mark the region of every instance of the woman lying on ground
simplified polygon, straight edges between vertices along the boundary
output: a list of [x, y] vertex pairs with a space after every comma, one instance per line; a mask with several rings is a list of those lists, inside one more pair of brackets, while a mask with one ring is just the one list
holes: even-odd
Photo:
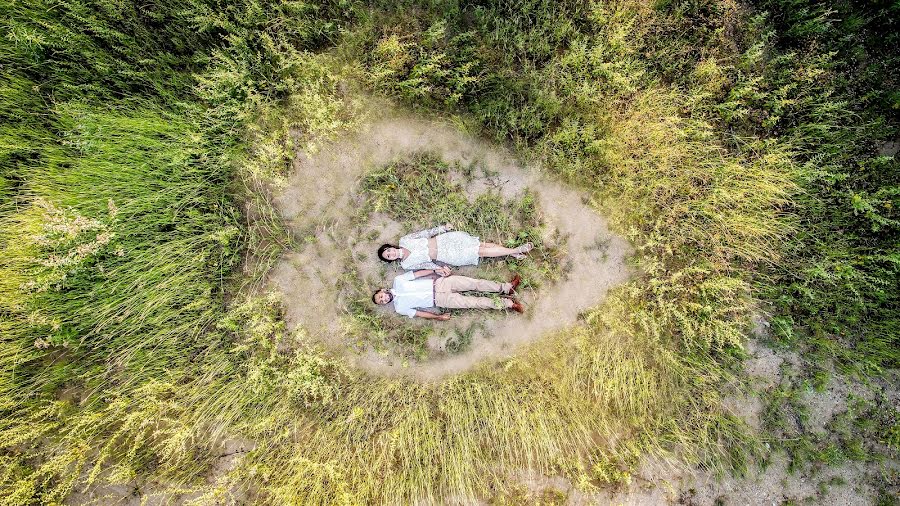
[[402, 268], [406, 270], [434, 269], [440, 266], [434, 262], [455, 266], [478, 265], [480, 258], [510, 256], [521, 260], [533, 247], [532, 243], [527, 243], [516, 248], [507, 248], [493, 243], [481, 242], [479, 238], [460, 231], [452, 231], [453, 227], [449, 224], [402, 236], [398, 245], [384, 244], [378, 250], [378, 255], [385, 263], [399, 260]]

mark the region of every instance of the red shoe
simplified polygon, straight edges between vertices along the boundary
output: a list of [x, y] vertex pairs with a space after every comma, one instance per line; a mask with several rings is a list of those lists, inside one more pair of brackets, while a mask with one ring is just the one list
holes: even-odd
[[509, 292], [507, 293], [512, 294], [516, 293], [516, 289], [517, 289], [521, 282], [520, 274], [516, 274], [510, 281], [511, 286]]
[[512, 301], [512, 306], [509, 308], [519, 313], [524, 313], [525, 309], [522, 303], [516, 299], [511, 299]]

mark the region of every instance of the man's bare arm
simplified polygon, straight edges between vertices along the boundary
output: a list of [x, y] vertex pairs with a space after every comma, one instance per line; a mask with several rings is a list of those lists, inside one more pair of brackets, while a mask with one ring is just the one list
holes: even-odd
[[417, 310], [415, 314], [417, 318], [418, 317], [428, 319], [432, 319], [436, 320], [445, 321], [450, 319], [450, 313], [436, 314], [425, 311]]

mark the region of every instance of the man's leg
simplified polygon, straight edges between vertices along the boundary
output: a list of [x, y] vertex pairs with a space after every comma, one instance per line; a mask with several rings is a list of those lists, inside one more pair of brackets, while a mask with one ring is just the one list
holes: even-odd
[[444, 291], [436, 292], [435, 303], [438, 307], [458, 309], [510, 309], [513, 305], [513, 301], [505, 298], [495, 299], [488, 297], [470, 296], [452, 292]]
[[502, 293], [508, 294], [512, 287], [511, 283], [502, 283], [481, 279], [472, 278], [464, 276], [453, 275], [440, 279], [442, 288], [451, 292], [459, 292], [472, 291]]

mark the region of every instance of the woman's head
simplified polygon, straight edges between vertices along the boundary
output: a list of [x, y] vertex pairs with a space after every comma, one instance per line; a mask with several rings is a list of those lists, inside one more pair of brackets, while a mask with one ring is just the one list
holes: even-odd
[[400, 250], [397, 246], [389, 244], [384, 244], [380, 246], [377, 252], [379, 258], [386, 262], [390, 262], [395, 261], [401, 258], [402, 254]]

